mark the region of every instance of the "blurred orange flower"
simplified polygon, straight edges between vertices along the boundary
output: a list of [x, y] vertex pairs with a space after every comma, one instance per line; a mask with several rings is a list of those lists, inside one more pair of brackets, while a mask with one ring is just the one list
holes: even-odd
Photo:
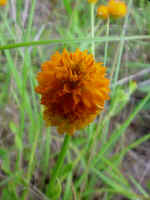
[[88, 0], [89, 3], [97, 3], [98, 0]]
[[0, 0], [0, 6], [5, 6], [7, 2], [7, 0]]
[[108, 19], [109, 17], [109, 12], [108, 7], [104, 5], [100, 5], [97, 10], [97, 15], [102, 18], [104, 19]]
[[122, 1], [118, 0], [110, 0], [108, 3], [108, 7], [110, 15], [115, 18], [120, 18], [125, 16], [127, 12], [127, 8], [126, 4]]
[[86, 126], [103, 110], [105, 101], [109, 99], [109, 81], [106, 77], [106, 68], [99, 62], [95, 62], [92, 54], [88, 54], [86, 50], [82, 52], [78, 49], [74, 52], [68, 52], [65, 48], [62, 53], [57, 52], [51, 56], [50, 60], [49, 60], [42, 64], [41, 68], [41, 72], [37, 73], [37, 79], [39, 84], [36, 88], [35, 91], [41, 95], [41, 102], [44, 106], [44, 118], [47, 125], [56, 126], [60, 134], [65, 133], [72, 135], [75, 131], [80, 129]]

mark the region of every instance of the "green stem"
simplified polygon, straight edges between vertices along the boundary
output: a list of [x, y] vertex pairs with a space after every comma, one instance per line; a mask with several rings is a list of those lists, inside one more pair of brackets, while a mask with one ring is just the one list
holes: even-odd
[[37, 146], [40, 133], [40, 131], [37, 131], [35, 135], [34, 143], [33, 143], [32, 147], [31, 154], [29, 162], [29, 165], [27, 173], [27, 177], [26, 181], [27, 185], [27, 189], [25, 190], [23, 194], [22, 199], [23, 200], [27, 199], [29, 188], [30, 187], [29, 184], [31, 179], [33, 167], [33, 165], [35, 157], [36, 150]]
[[60, 153], [58, 159], [56, 163], [56, 167], [55, 167], [53, 172], [52, 175], [51, 180], [50, 178], [50, 183], [47, 188], [47, 196], [50, 197], [51, 193], [51, 192], [53, 189], [54, 186], [55, 188], [55, 184], [57, 177], [58, 176], [63, 164], [65, 156], [67, 152], [69, 144], [71, 137], [70, 135], [66, 134]]
[[22, 47], [28, 47], [32, 46], [47, 45], [54, 44], [77, 43], [85, 42], [90, 43], [95, 42], [100, 43], [108, 41], [109, 42], [121, 41], [138, 40], [142, 40], [146, 39], [149, 40], [150, 38], [150, 36], [146, 35], [135, 35], [133, 36], [128, 36], [122, 37], [118, 36], [100, 37], [95, 37], [94, 39], [90, 38], [77, 38], [69, 40], [59, 39], [61, 40], [46, 40], [32, 41], [16, 43], [3, 45], [0, 45], [0, 50], [12, 49]]
[[[94, 15], [95, 3], [91, 3], [91, 38], [94, 39], [94, 34], [95, 36], [94, 30], [94, 26], [95, 20]], [[94, 57], [95, 57], [95, 43], [93, 40], [91, 50]]]
[[26, 36], [25, 40], [28, 41], [30, 38], [32, 31], [33, 18], [34, 16], [36, 4], [37, 0], [31, 0], [31, 7], [28, 19], [27, 29]]
[[[104, 67], [106, 64], [108, 52], [108, 46], [109, 42], [107, 41], [106, 40], [105, 46], [105, 50], [104, 63]], [[110, 36], [109, 35], [109, 30], [110, 20], [108, 17], [107, 24], [106, 33], [106, 37]]]
[[114, 83], [112, 94], [115, 90], [115, 89], [118, 78], [121, 65], [121, 61], [123, 53], [125, 42], [126, 41], [122, 38], [126, 38], [125, 37], [127, 31], [127, 27], [129, 19], [129, 14], [130, 14], [129, 10], [131, 9], [132, 4], [132, 0], [130, 0], [128, 4], [128, 12], [126, 16], [124, 24], [120, 38], [121, 36], [122, 40], [120, 40], [120, 47], [119, 52], [117, 65], [115, 71], [113, 83]]

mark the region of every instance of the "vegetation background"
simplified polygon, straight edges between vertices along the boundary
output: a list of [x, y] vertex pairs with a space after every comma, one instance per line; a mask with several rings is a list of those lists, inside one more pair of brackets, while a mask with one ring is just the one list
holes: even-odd
[[[112, 20], [109, 23], [96, 17], [96, 10], [95, 8], [95, 52], [96, 60], [105, 63], [108, 69], [108, 76], [111, 80], [111, 98], [105, 107], [105, 111], [90, 125], [87, 128], [76, 133], [72, 138], [63, 167], [59, 175], [55, 184], [51, 190], [51, 197], [46, 196], [46, 189], [50, 181], [52, 169], [57, 159], [64, 136], [57, 135], [55, 128], [46, 128], [42, 118], [42, 110], [39, 99], [34, 90], [36, 83], [35, 75], [40, 69], [40, 64], [50, 58], [48, 57], [57, 50], [61, 51], [65, 47], [73, 52], [77, 47], [82, 50], [87, 49], [91, 50], [91, 41], [90, 37], [91, 33], [91, 7], [86, 0], [9, 0], [6, 6], [0, 8], [0, 129], [0, 200], [46, 200], [50, 199], [75, 200], [146, 200], [150, 199], [150, 89], [150, 35], [150, 2], [147, 0], [127, 0], [125, 1], [128, 6], [128, 14], [124, 19]], [[36, 44], [25, 47], [26, 43], [31, 41], [40, 41], [41, 45]], [[21, 43], [19, 48], [9, 48], [16, 46], [7, 44]], [[96, 8], [100, 2], [106, 4], [107, 0], [101, 0], [96, 4]]]

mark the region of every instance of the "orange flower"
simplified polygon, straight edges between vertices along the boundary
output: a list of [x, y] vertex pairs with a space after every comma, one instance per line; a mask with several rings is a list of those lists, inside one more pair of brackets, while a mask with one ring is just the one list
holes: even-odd
[[88, 54], [86, 50], [82, 52], [78, 49], [74, 52], [68, 52], [65, 48], [62, 53], [57, 52], [51, 56], [50, 60], [49, 60], [42, 64], [41, 68], [41, 72], [37, 73], [37, 79], [39, 84], [36, 88], [35, 91], [41, 95], [41, 102], [44, 106], [44, 118], [47, 124], [47, 125], [56, 126], [61, 134], [66, 132], [71, 135], [76, 131], [86, 126], [92, 121], [93, 121], [97, 114], [103, 110], [104, 106], [104, 102], [109, 99], [108, 92], [109, 94], [109, 81], [106, 77], [106, 68], [99, 62], [95, 62], [92, 54]]
[[88, 0], [89, 3], [97, 3], [98, 0]]
[[5, 6], [7, 2], [7, 0], [0, 0], [0, 6]]
[[109, 17], [109, 12], [108, 7], [104, 5], [100, 5], [97, 10], [97, 15], [102, 18], [104, 19], [108, 19]]
[[108, 4], [108, 7], [110, 15], [115, 18], [120, 18], [125, 16], [127, 12], [127, 8], [126, 4], [122, 1], [118, 0], [110, 0]]

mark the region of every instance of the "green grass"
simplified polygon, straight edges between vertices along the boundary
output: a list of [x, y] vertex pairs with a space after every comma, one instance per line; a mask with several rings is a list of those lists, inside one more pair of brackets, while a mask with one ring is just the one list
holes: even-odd
[[[129, 152], [138, 147], [150, 139], [150, 132], [143, 132], [140, 138], [130, 142], [127, 137], [128, 129], [133, 121], [150, 102], [150, 92], [144, 93], [144, 98], [138, 101], [130, 111], [126, 112], [133, 96], [135, 92], [140, 90], [136, 84], [131, 82], [122, 86], [117, 85], [118, 80], [143, 68], [147, 68], [148, 64], [146, 58], [150, 49], [148, 45], [150, 38], [148, 21], [145, 22], [145, 29], [139, 31], [138, 19], [141, 17], [138, 9], [132, 0], [128, 0], [128, 15], [123, 19], [116, 21], [104, 22], [97, 18], [93, 19], [93, 6], [91, 6], [84, 1], [79, 0], [73, 1], [69, 0], [65, 0], [55, 3], [49, 1], [49, 4], [54, 8], [49, 11], [56, 21], [47, 16], [47, 21], [43, 20], [43, 23], [46, 27], [36, 42], [35, 39], [41, 27], [35, 24], [35, 19], [39, 17], [36, 8], [42, 2], [33, 0], [29, 8], [29, 12], [26, 23], [23, 26], [21, 18], [26, 1], [20, 0], [14, 7], [16, 11], [16, 22], [10, 16], [14, 12], [9, 1], [5, 8], [0, 8], [0, 44], [0, 102], [1, 116], [0, 120], [1, 126], [0, 157], [1, 164], [0, 168], [0, 200], [32, 200], [36, 199], [46, 200], [50, 199], [54, 200], [58, 199], [69, 200], [73, 199], [82, 200], [93, 200], [96, 198], [104, 200], [116, 200], [120, 196], [125, 199], [138, 200], [146, 200], [150, 199], [150, 194], [146, 185], [139, 184], [134, 175], [124, 173], [123, 169], [123, 165]], [[73, 50], [78, 47], [82, 49], [88, 49], [95, 52], [96, 60], [106, 63], [108, 67], [108, 75], [111, 80], [111, 98], [104, 111], [99, 118], [83, 130], [77, 133], [72, 137], [67, 150], [60, 160], [59, 153], [65, 136], [56, 135], [54, 130], [45, 126], [42, 116], [42, 111], [39, 98], [34, 90], [36, 83], [36, 74], [40, 69], [40, 64], [47, 59], [56, 49], [61, 51], [64, 47]], [[137, 56], [133, 53], [136, 47], [141, 49], [141, 57]], [[145, 1], [140, 0], [139, 7], [144, 11]], [[148, 19], [149, 13], [147, 12], [148, 17], [142, 16], [143, 21]], [[120, 116], [124, 115], [123, 120], [119, 121]], [[128, 53], [125, 49], [129, 46]]]

